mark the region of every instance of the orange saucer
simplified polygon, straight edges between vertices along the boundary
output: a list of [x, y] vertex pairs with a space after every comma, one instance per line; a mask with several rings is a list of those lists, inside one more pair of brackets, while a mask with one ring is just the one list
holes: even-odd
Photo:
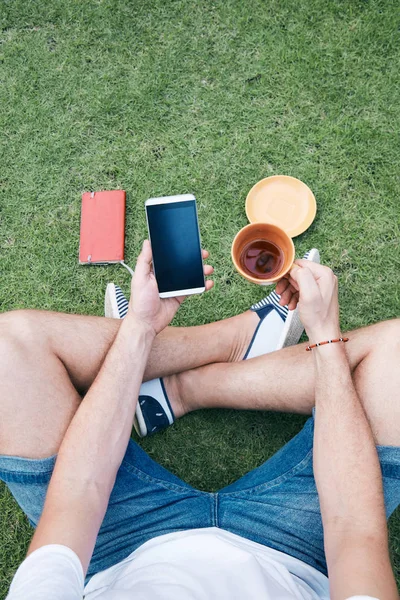
[[275, 175], [261, 180], [253, 186], [246, 198], [246, 213], [250, 223], [261, 222], [274, 224], [284, 230], [291, 238], [303, 233], [311, 224], [316, 216], [316, 201], [313, 193], [305, 183], [291, 176]]

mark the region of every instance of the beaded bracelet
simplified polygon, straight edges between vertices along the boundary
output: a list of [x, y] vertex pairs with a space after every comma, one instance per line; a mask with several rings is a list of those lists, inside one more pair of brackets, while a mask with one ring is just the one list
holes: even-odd
[[349, 341], [349, 337], [340, 337], [342, 338], [338, 338], [321, 342], [310, 345], [306, 347], [306, 351], [312, 351], [312, 349], [318, 347], [329, 344], [334, 343], [340, 342], [344, 342], [344, 343]]

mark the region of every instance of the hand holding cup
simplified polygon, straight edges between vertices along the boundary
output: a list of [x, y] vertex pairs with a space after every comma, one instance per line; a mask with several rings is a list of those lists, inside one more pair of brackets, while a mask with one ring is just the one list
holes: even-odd
[[315, 342], [340, 337], [338, 291], [338, 281], [332, 270], [325, 266], [309, 261], [301, 259], [296, 261], [287, 275], [279, 281], [276, 287], [276, 292], [281, 295], [280, 305], [289, 305], [290, 311], [298, 307], [300, 318], [305, 328], [310, 341]]

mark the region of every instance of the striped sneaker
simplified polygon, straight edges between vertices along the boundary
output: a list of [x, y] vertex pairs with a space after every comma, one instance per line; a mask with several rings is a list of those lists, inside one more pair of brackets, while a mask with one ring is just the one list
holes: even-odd
[[106, 317], [110, 318], [121, 319], [125, 317], [128, 311], [129, 304], [122, 291], [121, 288], [113, 283], [108, 283], [105, 294], [104, 312]]
[[[275, 349], [277, 350], [297, 344], [304, 330], [303, 325], [300, 320], [299, 313], [297, 308], [293, 311], [289, 311], [288, 306], [283, 306], [279, 305], [280, 297], [274, 290], [271, 294], [259, 302], [255, 303], [250, 309], [258, 313], [259, 313], [268, 307], [273, 306], [283, 320], [284, 324], [279, 340], [276, 345]], [[306, 253], [303, 257], [304, 260], [309, 260], [313, 262], [320, 263], [320, 253], [315, 247]]]

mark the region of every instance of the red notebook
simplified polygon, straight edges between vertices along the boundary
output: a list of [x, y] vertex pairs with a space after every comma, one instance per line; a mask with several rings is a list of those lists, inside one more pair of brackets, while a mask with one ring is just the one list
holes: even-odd
[[126, 193], [122, 189], [113, 191], [87, 192], [82, 195], [82, 204], [80, 237], [79, 264], [93, 264], [116, 263], [124, 260], [125, 215]]

